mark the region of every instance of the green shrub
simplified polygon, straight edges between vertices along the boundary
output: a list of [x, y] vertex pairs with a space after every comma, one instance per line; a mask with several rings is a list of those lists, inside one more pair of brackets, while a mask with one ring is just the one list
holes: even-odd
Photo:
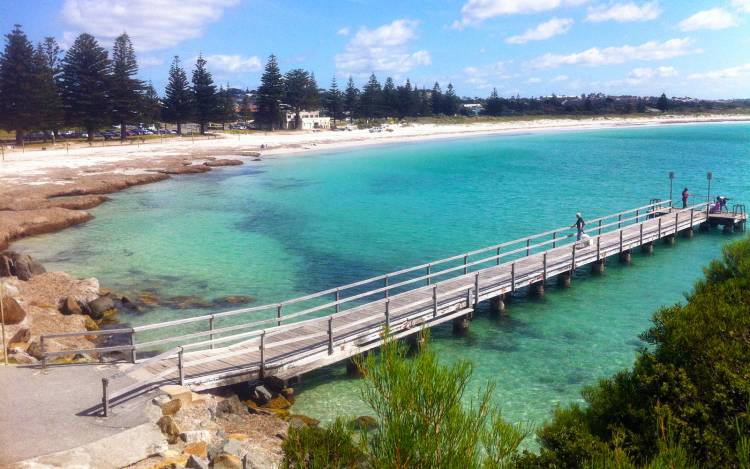
[[288, 435], [283, 444], [284, 455], [283, 468], [331, 468], [338, 469], [363, 467], [367, 461], [362, 443], [356, 444], [350, 425], [342, 419], [337, 419], [334, 423], [326, 428], [307, 426], [289, 429]]

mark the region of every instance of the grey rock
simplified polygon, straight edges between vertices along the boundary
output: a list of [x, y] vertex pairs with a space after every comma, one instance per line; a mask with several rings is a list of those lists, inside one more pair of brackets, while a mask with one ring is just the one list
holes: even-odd
[[261, 385], [254, 388], [251, 393], [251, 398], [257, 403], [261, 405], [265, 404], [273, 398], [273, 394], [269, 391], [267, 387], [263, 385]]
[[101, 296], [95, 300], [88, 303], [88, 305], [92, 319], [97, 320], [102, 319], [104, 312], [115, 308], [115, 304], [113, 300], [110, 296]]
[[181, 438], [185, 443], [204, 442], [208, 443], [211, 439], [210, 432], [206, 430], [189, 430], [191, 431], [186, 431], [181, 434]]
[[25, 281], [29, 280], [32, 276], [41, 274], [46, 272], [46, 269], [37, 261], [27, 254], [13, 253], [11, 255], [13, 273], [14, 272], [17, 278]]
[[227, 440], [222, 447], [222, 451], [228, 454], [234, 455], [240, 459], [244, 457], [247, 452], [243, 447], [242, 442], [235, 440]]
[[185, 466], [188, 469], [209, 469], [209, 465], [207, 461], [206, 461], [201, 458], [194, 455], [191, 455], [188, 460]]

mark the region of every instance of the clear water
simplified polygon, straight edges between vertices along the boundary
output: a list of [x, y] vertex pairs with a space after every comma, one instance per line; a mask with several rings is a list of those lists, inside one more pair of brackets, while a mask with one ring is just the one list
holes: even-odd
[[[17, 243], [53, 268], [99, 278], [103, 285], [133, 295], [149, 287], [164, 297], [196, 294], [208, 300], [232, 294], [252, 295], [258, 304], [276, 301], [574, 222], [573, 215], [578, 210], [589, 218], [645, 204], [653, 197], [669, 197], [668, 171], [676, 171], [675, 198], [684, 185], [701, 195], [706, 193], [706, 171], [714, 171], [713, 190], [750, 204], [750, 124], [718, 124], [486, 137], [389, 146], [270, 159], [196, 176], [181, 177], [115, 194], [112, 201], [92, 211], [96, 218], [83, 226]], [[643, 345], [637, 338], [658, 306], [680, 301], [708, 262], [731, 237], [714, 232], [679, 242], [676, 248], [659, 246], [652, 257], [634, 256], [632, 265], [624, 268], [612, 263], [602, 278], [581, 274], [569, 291], [550, 288], [542, 301], [519, 298], [509, 305], [508, 316], [493, 320], [480, 310], [466, 337], [453, 338], [449, 325], [433, 331], [433, 345], [446, 363], [463, 358], [474, 363], [473, 391], [490, 379], [498, 383], [494, 397], [509, 420], [540, 424], [556, 404], [579, 400], [581, 387], [631, 365], [637, 349]], [[337, 415], [360, 415], [368, 412], [358, 395], [358, 381], [347, 379], [340, 364], [305, 376], [294, 411], [328, 420]], [[161, 308], [121, 318], [133, 325], [207, 313], [205, 309]]]

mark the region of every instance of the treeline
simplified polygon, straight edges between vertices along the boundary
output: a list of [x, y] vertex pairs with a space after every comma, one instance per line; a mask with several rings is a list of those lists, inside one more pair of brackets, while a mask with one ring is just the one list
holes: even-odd
[[203, 133], [209, 121], [224, 122], [227, 117], [234, 114], [234, 105], [228, 92], [222, 88], [217, 89], [202, 57], [198, 58], [189, 83], [176, 57], [170, 72], [170, 79], [166, 99], [162, 102], [153, 86], [138, 79], [138, 67], [133, 46], [128, 34], [124, 33], [115, 39], [111, 54], [90, 34], [80, 34], [64, 54], [54, 38], [48, 37], [34, 47], [18, 24], [6, 37], [7, 42], [0, 60], [0, 127], [15, 132], [16, 144], [21, 144], [28, 131], [47, 131], [56, 135], [64, 126], [85, 128], [88, 140], [92, 140], [97, 130], [112, 123], [120, 127], [120, 139], [127, 136], [126, 126], [141, 123], [152, 123], [163, 120], [179, 124], [188, 120], [198, 122]]
[[461, 112], [461, 99], [456, 95], [453, 85], [449, 83], [444, 93], [437, 82], [431, 90], [413, 86], [408, 78], [403, 85], [397, 86], [392, 78], [388, 77], [382, 86], [374, 74], [370, 76], [368, 81], [361, 90], [356, 85], [350, 76], [345, 89], [340, 89], [335, 76], [327, 90], [319, 89], [313, 73], [300, 69], [293, 69], [282, 76], [276, 57], [272, 54], [267, 61], [260, 85], [257, 90], [257, 98], [256, 126], [267, 129], [275, 129], [281, 127], [281, 112], [286, 106], [295, 112], [298, 127], [300, 110], [317, 110], [322, 107], [335, 122], [346, 118], [357, 119], [400, 118], [439, 115], [455, 115]]

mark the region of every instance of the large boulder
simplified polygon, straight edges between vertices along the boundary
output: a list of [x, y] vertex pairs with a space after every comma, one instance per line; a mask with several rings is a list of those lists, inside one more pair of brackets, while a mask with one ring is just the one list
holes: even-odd
[[83, 314], [83, 311], [78, 301], [72, 296], [69, 296], [63, 300], [59, 308], [60, 312], [67, 315], [74, 314]]
[[12, 337], [8, 343], [26, 343], [30, 341], [31, 337], [31, 333], [29, 327], [21, 327]]
[[259, 385], [254, 387], [251, 391], [250, 396], [252, 400], [258, 404], [263, 405], [267, 403], [273, 399], [274, 395], [267, 387], [263, 385]]
[[3, 254], [0, 254], [0, 277], [8, 277], [13, 275], [12, 266], [12, 262], [11, 258]]
[[98, 320], [102, 319], [106, 311], [112, 310], [116, 308], [114, 301], [110, 296], [102, 296], [88, 303], [88, 307], [90, 311], [89, 314], [94, 320]]
[[6, 325], [12, 325], [21, 323], [26, 317], [27, 313], [14, 298], [5, 295], [2, 300], [3, 316], [3, 323]]
[[180, 429], [171, 416], [163, 416], [157, 421], [157, 425], [163, 434], [167, 437], [167, 441], [171, 444], [175, 444], [179, 439], [181, 433]]
[[46, 269], [37, 261], [27, 254], [16, 253], [12, 253], [11, 256], [13, 272], [18, 279], [26, 281], [32, 278], [32, 276], [41, 274], [46, 272]]

